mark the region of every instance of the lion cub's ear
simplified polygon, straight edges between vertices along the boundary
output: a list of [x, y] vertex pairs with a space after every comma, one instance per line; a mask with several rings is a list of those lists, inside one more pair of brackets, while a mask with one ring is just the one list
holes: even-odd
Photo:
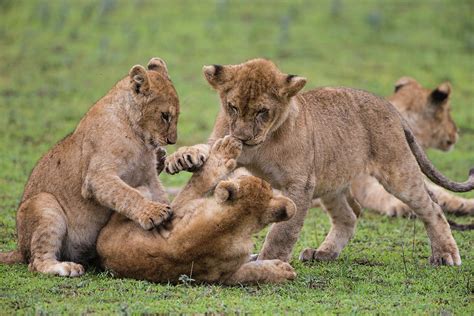
[[226, 180], [228, 181], [221, 181], [216, 187], [214, 192], [214, 196], [219, 203], [223, 203], [227, 201], [232, 201], [238, 198], [239, 192], [239, 188], [238, 184], [234, 181]]
[[280, 89], [280, 96], [288, 98], [290, 98], [297, 94], [305, 85], [307, 81], [307, 79], [306, 78], [294, 75], [285, 75], [282, 86]]
[[267, 217], [268, 224], [269, 223], [277, 222], [289, 220], [295, 213], [296, 211], [296, 205], [291, 199], [281, 196], [274, 198], [270, 201], [269, 209], [269, 213]]
[[208, 82], [214, 89], [218, 89], [219, 86], [230, 80], [231, 76], [231, 70], [229, 66], [215, 65], [211, 65], [209, 66], [203, 66], [203, 73], [205, 78]]
[[448, 98], [451, 93], [451, 86], [449, 82], [445, 82], [441, 84], [431, 92], [430, 97], [431, 101], [435, 104], [440, 104], [445, 102]]
[[132, 84], [133, 89], [137, 94], [146, 92], [149, 88], [149, 80], [146, 69], [142, 66], [140, 65], [136, 65], [131, 68], [129, 74]]
[[407, 76], [404, 76], [397, 80], [397, 81], [394, 86], [394, 92], [396, 92], [402, 87], [412, 83], [417, 83], [417, 81], [416, 80], [412, 78]]
[[166, 78], [170, 79], [166, 63], [161, 58], [157, 57], [153, 57], [149, 62], [147, 66], [148, 70], [155, 71], [159, 72], [161, 74]]

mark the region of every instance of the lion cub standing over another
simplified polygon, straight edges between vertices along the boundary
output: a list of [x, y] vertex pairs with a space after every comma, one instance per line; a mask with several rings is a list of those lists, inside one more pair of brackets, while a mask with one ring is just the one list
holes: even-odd
[[[385, 189], [408, 205], [423, 222], [431, 242], [432, 255], [430, 260], [433, 264], [460, 265], [461, 260], [457, 246], [440, 206], [432, 200], [425, 186], [423, 173], [437, 184], [454, 191], [464, 192], [474, 189], [474, 168], [470, 173], [469, 180], [463, 183], [456, 183], [443, 176], [430, 162], [405, 121], [389, 102], [364, 91], [339, 87], [318, 88], [299, 94], [307, 80], [299, 76], [284, 74], [270, 60], [254, 59], [238, 65], [216, 65], [204, 67], [204, 75], [212, 87], [217, 91], [221, 101], [221, 107], [209, 143], [226, 135], [231, 135], [243, 141], [243, 150], [237, 161], [238, 165], [267, 180], [297, 204], [297, 212], [289, 221], [274, 224], [267, 236], [258, 259], [278, 259], [288, 261], [299, 234], [312, 199], [320, 197], [331, 218], [332, 227], [322, 244], [316, 249], [308, 248], [301, 253], [300, 260], [328, 260], [335, 259], [353, 236], [360, 207], [351, 194], [350, 185], [352, 180], [360, 174], [369, 174], [375, 177]], [[198, 167], [201, 163], [198, 157], [206, 154], [208, 146], [202, 144], [178, 151], [166, 159], [166, 170], [171, 173]]]
[[163, 145], [176, 143], [177, 134], [176, 128], [179, 111], [178, 96], [169, 78], [165, 63], [160, 58], [152, 58], [148, 65], [148, 70], [139, 65], [134, 66], [126, 77], [121, 80], [100, 100], [92, 107], [81, 121], [74, 132], [56, 145], [42, 157], [33, 170], [25, 188], [17, 214], [18, 251], [0, 254], [0, 262], [29, 262], [30, 271], [67, 276], [77, 276], [85, 273], [82, 264], [88, 263], [95, 255], [96, 239], [101, 228], [107, 223], [113, 210], [124, 215], [140, 225], [144, 229], [150, 229], [169, 219], [171, 211], [164, 198], [163, 189], [157, 178], [157, 152]]
[[243, 176], [236, 179], [225, 179], [236, 166], [236, 158], [240, 155], [242, 143], [234, 138], [228, 136], [217, 141], [212, 148], [209, 158], [201, 169], [195, 172], [186, 186], [172, 202], [174, 217], [172, 221], [173, 228], [165, 238], [155, 230], [145, 231], [120, 214], [114, 214], [109, 223], [102, 229], [97, 242], [97, 250], [104, 267], [113, 271], [116, 276], [150, 280], [156, 282], [178, 282], [181, 275], [187, 275], [199, 282], [216, 282], [229, 284], [267, 282], [281, 282], [296, 277], [295, 272], [289, 264], [278, 260], [267, 260], [248, 263], [253, 244], [251, 236], [270, 223], [283, 221], [292, 217], [296, 209], [295, 204], [288, 198], [274, 194], [269, 184], [258, 178], [251, 176]]

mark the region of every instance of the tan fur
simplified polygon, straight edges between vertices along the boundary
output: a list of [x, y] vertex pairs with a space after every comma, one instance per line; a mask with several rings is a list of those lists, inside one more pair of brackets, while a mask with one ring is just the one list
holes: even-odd
[[[457, 127], [451, 115], [450, 95], [452, 90], [450, 84], [446, 82], [441, 84], [433, 90], [423, 88], [415, 79], [408, 77], [402, 77], [395, 83], [395, 92], [388, 99], [399, 111], [409, 124], [415, 136], [424, 149], [433, 148], [445, 151], [451, 151], [458, 139]], [[413, 214], [410, 208], [404, 203], [386, 191], [375, 178], [368, 175], [360, 175], [353, 180], [351, 186], [353, 194], [362, 207], [390, 216], [409, 216]], [[426, 185], [444, 212], [459, 215], [474, 215], [474, 199], [467, 199], [452, 194], [439, 186], [427, 181]], [[180, 189], [167, 187], [166, 192], [170, 195], [175, 197]], [[446, 97], [438, 101], [433, 100], [433, 95], [438, 94], [442, 96], [443, 91]], [[320, 207], [320, 199], [314, 199], [311, 207]], [[181, 147], [179, 151], [196, 150], [191, 147]], [[244, 175], [244, 169], [240, 168], [239, 172]], [[194, 166], [199, 167], [199, 163]]]
[[181, 276], [185, 275], [198, 282], [216, 282], [229, 284], [267, 282], [280, 282], [294, 278], [296, 274], [290, 265], [279, 260], [268, 260], [256, 262], [248, 262], [252, 247], [252, 235], [271, 223], [286, 220], [292, 216], [296, 210], [294, 203], [286, 197], [274, 195], [269, 184], [258, 178], [251, 176], [245, 176], [233, 179], [228, 178], [229, 173], [236, 167], [236, 159], [241, 151], [242, 143], [234, 138], [228, 136], [215, 142], [205, 165], [194, 174], [184, 189], [178, 195], [172, 203], [174, 215], [169, 233], [166, 238], [155, 230], [145, 231], [120, 214], [114, 214], [111, 220], [102, 230], [98, 239], [97, 248], [104, 267], [112, 271], [116, 276], [143, 279], [156, 282], [178, 282]]
[[[355, 232], [356, 216], [353, 209], [355, 204], [349, 189], [350, 182], [359, 174], [370, 174], [376, 177], [386, 189], [409, 205], [424, 223], [431, 242], [432, 254], [430, 261], [434, 264], [460, 265], [461, 261], [456, 243], [440, 207], [433, 201], [425, 188], [422, 170], [440, 183], [458, 190], [469, 190], [474, 186], [472, 176], [464, 183], [455, 183], [442, 176], [429, 162], [398, 112], [390, 103], [367, 92], [346, 88], [321, 88], [298, 94], [306, 82], [304, 78], [281, 73], [270, 60], [255, 59], [236, 66], [204, 66], [204, 73], [207, 80], [219, 93], [222, 106], [209, 142], [229, 134], [242, 140], [245, 146], [237, 164], [268, 181], [296, 203], [297, 211], [294, 217], [286, 222], [273, 224], [258, 259], [278, 259], [288, 261], [303, 224], [304, 218], [313, 198], [320, 197], [331, 218], [332, 226], [327, 237], [318, 249], [306, 249], [301, 255], [301, 260], [323, 260], [336, 258]], [[186, 168], [176, 162], [180, 158], [173, 154], [166, 161], [166, 171], [175, 173]]]
[[[451, 151], [458, 139], [457, 128], [451, 116], [450, 96], [452, 91], [450, 84], [446, 82], [441, 84], [433, 90], [424, 88], [414, 78], [401, 77], [395, 85], [395, 92], [388, 99], [399, 111], [409, 124], [417, 140], [424, 149], [433, 148], [445, 151]], [[391, 216], [408, 216], [413, 214], [410, 208], [404, 203], [389, 193], [380, 185], [376, 179], [368, 175], [359, 175], [352, 183], [352, 191], [362, 207], [371, 209], [377, 212]], [[428, 189], [433, 195], [444, 212], [460, 215], [474, 214], [474, 199], [466, 199], [452, 194], [440, 187], [430, 182], [426, 182]]]
[[83, 264], [89, 264], [95, 256], [96, 239], [101, 228], [106, 224], [114, 210], [139, 224], [140, 229], [150, 229], [172, 216], [163, 189], [157, 178], [157, 153], [163, 145], [176, 142], [176, 127], [179, 111], [178, 97], [168, 75], [165, 63], [160, 58], [153, 58], [148, 65], [148, 70], [139, 65], [133, 67], [128, 75], [117, 83], [110, 91], [89, 110], [72, 134], [66, 137], [41, 158], [33, 170], [26, 185], [17, 215], [18, 250], [21, 254], [22, 261], [29, 263], [30, 270], [65, 276], [76, 276], [84, 273]]

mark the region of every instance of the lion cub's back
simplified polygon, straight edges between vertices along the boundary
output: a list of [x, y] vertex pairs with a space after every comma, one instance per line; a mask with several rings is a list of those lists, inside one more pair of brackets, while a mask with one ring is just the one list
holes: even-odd
[[346, 114], [353, 113], [359, 115], [368, 115], [373, 114], [377, 115], [388, 114], [391, 116], [395, 115], [398, 116], [394, 106], [389, 102], [383, 98], [364, 90], [345, 87], [320, 87], [302, 93], [301, 96], [304, 100], [313, 110], [320, 111], [334, 111], [343, 108]]
[[328, 165], [337, 170], [345, 170], [349, 173], [356, 172], [363, 172], [368, 165], [367, 162], [376, 163], [387, 163], [400, 155], [404, 157], [410, 152], [403, 129], [401, 116], [394, 106], [384, 99], [362, 90], [347, 88], [318, 88], [301, 94], [304, 107], [311, 115], [316, 138], [320, 140], [320, 147], [324, 148], [321, 159], [328, 162]]
[[330, 126], [334, 129], [339, 127], [343, 130], [348, 132], [352, 140], [357, 136], [365, 136], [358, 133], [365, 134], [372, 141], [374, 141], [385, 132], [392, 130], [399, 136], [404, 137], [401, 120], [401, 116], [392, 104], [383, 98], [366, 91], [351, 88], [341, 87], [324, 87], [311, 90], [306, 92], [301, 95], [312, 115], [317, 123], [324, 124], [324, 128]]
[[30, 175], [23, 194], [22, 202], [31, 197], [41, 192], [47, 192], [53, 194], [58, 198], [61, 196], [75, 196], [80, 195], [81, 159], [81, 146], [75, 134], [70, 134], [60, 141], [45, 154], [41, 158], [33, 169]]

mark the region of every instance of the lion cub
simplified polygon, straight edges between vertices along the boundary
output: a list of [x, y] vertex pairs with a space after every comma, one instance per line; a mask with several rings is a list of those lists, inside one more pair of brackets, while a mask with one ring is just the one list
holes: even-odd
[[[396, 82], [394, 93], [388, 99], [407, 121], [417, 140], [424, 150], [434, 148], [443, 151], [451, 151], [458, 139], [458, 130], [451, 114], [450, 96], [452, 92], [451, 85], [447, 82], [442, 83], [434, 89], [426, 89], [414, 79], [409, 77], [402, 77]], [[352, 183], [352, 191], [356, 199], [362, 206], [390, 216], [406, 216], [412, 214], [411, 209], [404, 203], [387, 192], [378, 182], [375, 178], [368, 175], [359, 175]], [[474, 199], [468, 199], [457, 196], [430, 182], [426, 181], [426, 185], [444, 212], [460, 215], [474, 214]]]
[[[258, 259], [280, 259], [288, 262], [313, 198], [320, 198], [330, 217], [332, 226], [325, 240], [317, 249], [309, 248], [300, 253], [300, 260], [334, 260], [353, 236], [360, 207], [352, 195], [350, 188], [351, 181], [360, 174], [369, 174], [375, 177], [387, 191], [408, 205], [424, 223], [431, 244], [432, 254], [430, 260], [432, 264], [461, 265], [461, 260], [457, 246], [441, 208], [430, 196], [424, 182], [424, 174], [437, 184], [454, 191], [463, 192], [474, 189], [474, 168], [470, 172], [469, 180], [463, 183], [457, 183], [448, 179], [435, 169], [414, 137], [407, 123], [389, 102], [365, 91], [340, 87], [317, 88], [303, 93], [298, 93], [306, 84], [306, 78], [282, 73], [271, 60], [255, 59], [236, 65], [216, 65], [203, 67], [204, 76], [220, 97], [221, 107], [209, 143], [226, 135], [231, 135], [243, 141], [243, 150], [237, 161], [239, 165], [268, 181], [297, 204], [297, 212], [289, 221], [273, 224]], [[170, 173], [197, 168], [201, 163], [199, 157], [206, 156], [208, 145], [202, 144], [178, 151], [166, 158], [166, 170]]]
[[163, 145], [175, 143], [177, 138], [176, 128], [179, 111], [178, 96], [172, 83], [169, 79], [165, 63], [160, 58], [152, 58], [147, 68], [137, 65], [88, 111], [72, 134], [66, 137], [41, 158], [33, 170], [27, 183], [17, 214], [18, 250], [0, 255], [0, 262], [29, 262], [29, 270], [64, 276], [78, 276], [84, 273], [83, 264], [88, 264], [95, 255], [96, 240], [100, 229], [108, 222], [113, 210], [131, 219], [138, 228], [148, 230], [171, 218], [171, 210], [167, 203], [163, 189], [157, 178], [157, 152]]
[[143, 279], [156, 282], [178, 282], [181, 275], [187, 275], [199, 282], [216, 282], [228, 284], [264, 282], [280, 282], [294, 278], [296, 274], [290, 265], [279, 260], [267, 260], [255, 262], [248, 262], [252, 247], [252, 236], [270, 223], [287, 220], [295, 213], [296, 205], [286, 197], [274, 195], [269, 184], [258, 178], [251, 176], [244, 176], [234, 179], [225, 179], [236, 166], [236, 159], [240, 155], [242, 143], [234, 138], [228, 136], [214, 143], [207, 161], [199, 171], [195, 172], [189, 182], [172, 203], [174, 216], [169, 236], [165, 238], [155, 230], [145, 231], [141, 229], [130, 220], [120, 214], [114, 214], [108, 224], [102, 230], [97, 241], [97, 249], [104, 267], [113, 271], [116, 276]]

